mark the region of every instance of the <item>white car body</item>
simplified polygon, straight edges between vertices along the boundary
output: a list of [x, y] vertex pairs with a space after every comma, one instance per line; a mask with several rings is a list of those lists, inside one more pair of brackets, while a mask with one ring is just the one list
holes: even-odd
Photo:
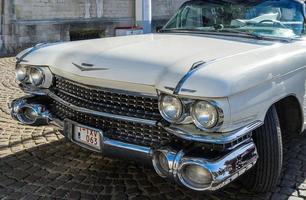
[[[182, 185], [197, 191], [212, 191], [220, 189], [253, 168], [248, 175], [250, 181], [247, 187], [255, 191], [263, 192], [270, 191], [277, 183], [282, 167], [282, 135], [302, 133], [306, 124], [306, 40], [304, 36], [305, 28], [305, 3], [299, 0], [227, 2], [192, 0], [186, 2], [179, 11], [159, 33], [142, 35], [50, 44], [40, 44], [17, 55], [16, 78], [20, 83], [21, 89], [31, 95], [14, 100], [11, 104], [11, 116], [26, 125], [39, 125], [56, 124], [65, 138], [80, 146], [110, 156], [116, 156], [150, 162], [159, 176], [173, 180]], [[265, 8], [275, 8], [279, 11], [276, 15], [258, 13], [255, 18], [244, 17], [244, 21], [239, 18], [258, 10], [265, 12]], [[292, 12], [297, 19], [283, 20], [279, 15], [286, 14], [286, 9]], [[197, 14], [186, 18], [188, 12]], [[237, 12], [239, 7], [238, 16], [231, 15]], [[234, 21], [241, 25], [233, 26]]]
[[[203, 61], [202, 66], [185, 81], [178, 95], [198, 99], [214, 99], [224, 106], [225, 120], [219, 132], [227, 132], [235, 130], [255, 121], [263, 121], [269, 107], [279, 100], [291, 95], [297, 98], [304, 113], [304, 127], [306, 114], [305, 107], [306, 97], [305, 93], [306, 75], [306, 39], [292, 42], [280, 42], [231, 37], [178, 34], [149, 34], [145, 35], [90, 40], [55, 44], [38, 49], [27, 56], [24, 63], [39, 66], [49, 66], [53, 73], [77, 82], [89, 85], [138, 92], [155, 95], [157, 90], [171, 94], [182, 78], [196, 62]], [[90, 63], [96, 68], [107, 68], [102, 70], [82, 71], [73, 64], [81, 65], [81, 63]], [[22, 52], [17, 58], [21, 56], [26, 52]]]

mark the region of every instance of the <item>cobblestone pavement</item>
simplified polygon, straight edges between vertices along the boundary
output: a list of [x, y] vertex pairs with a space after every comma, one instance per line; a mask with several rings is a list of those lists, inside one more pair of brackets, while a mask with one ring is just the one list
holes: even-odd
[[291, 137], [285, 139], [285, 157], [283, 174], [276, 191], [264, 194], [254, 194], [245, 190], [239, 182], [232, 184], [223, 190], [215, 193], [196, 193], [170, 183], [158, 177], [151, 168], [132, 162], [106, 158], [82, 149], [66, 140], [57, 132], [55, 127], [36, 127], [22, 126], [10, 118], [7, 104], [13, 99], [23, 95], [14, 80], [14, 73], [13, 58], [0, 59], [0, 199], [81, 199], [116, 199], [120, 200], [129, 199], [198, 199], [272, 199], [279, 200], [284, 199], [301, 200], [306, 198], [306, 136]]

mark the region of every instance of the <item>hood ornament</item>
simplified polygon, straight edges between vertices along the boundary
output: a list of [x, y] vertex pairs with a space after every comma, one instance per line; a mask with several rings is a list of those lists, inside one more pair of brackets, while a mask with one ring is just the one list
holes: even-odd
[[79, 65], [75, 63], [71, 63], [81, 71], [83, 72], [84, 71], [96, 71], [109, 70], [109, 68], [94, 68], [94, 65], [92, 64], [87, 63], [83, 63], [80, 65]]

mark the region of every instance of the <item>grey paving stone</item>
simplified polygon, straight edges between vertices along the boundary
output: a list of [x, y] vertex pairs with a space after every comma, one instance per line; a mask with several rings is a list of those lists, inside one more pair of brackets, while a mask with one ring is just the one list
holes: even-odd
[[305, 198], [306, 198], [306, 191], [304, 190], [299, 190], [299, 196]]

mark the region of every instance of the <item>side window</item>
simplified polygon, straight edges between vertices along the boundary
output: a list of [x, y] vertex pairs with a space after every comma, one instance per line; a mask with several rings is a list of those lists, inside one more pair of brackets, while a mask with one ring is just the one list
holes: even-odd
[[188, 15], [190, 8], [189, 7], [185, 7], [180, 14], [180, 22], [181, 22], [180, 26], [181, 28], [185, 28], [186, 27], [186, 23]]
[[168, 29], [175, 28], [177, 28], [178, 24], [178, 21], [180, 13], [178, 13], [173, 17], [172, 17], [168, 23], [166, 25]]
[[186, 7], [181, 13], [181, 17], [180, 15], [181, 21], [181, 25], [180, 23], [181, 28], [187, 28], [198, 27], [202, 27], [203, 25], [203, 21], [201, 19], [202, 14], [201, 13], [201, 9], [196, 7]]

